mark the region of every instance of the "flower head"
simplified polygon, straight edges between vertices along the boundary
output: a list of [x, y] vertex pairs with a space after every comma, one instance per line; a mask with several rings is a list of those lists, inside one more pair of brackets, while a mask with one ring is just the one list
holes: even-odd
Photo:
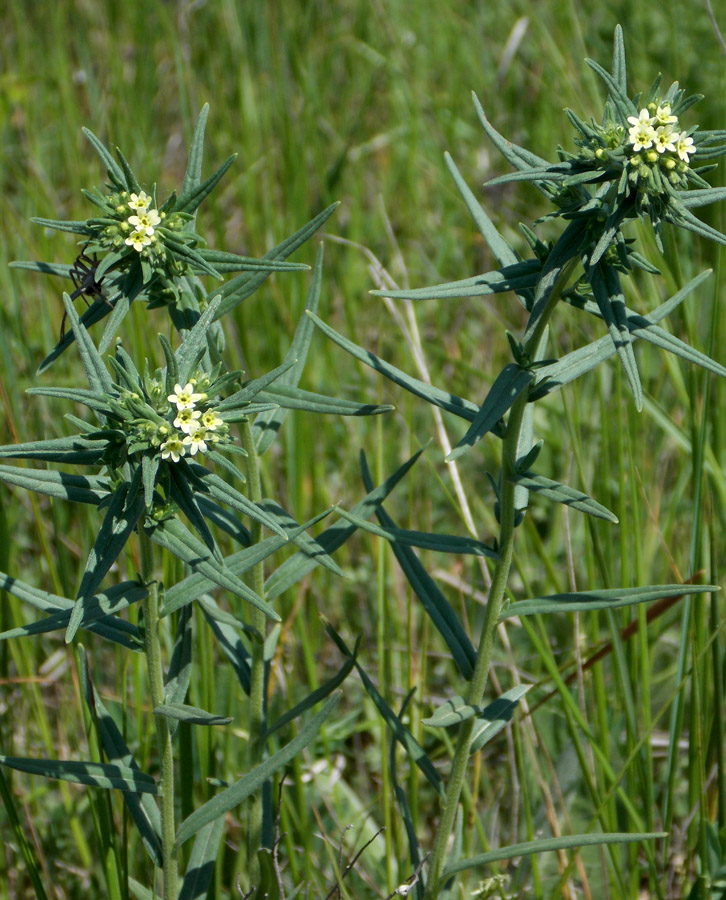
[[166, 396], [169, 402], [176, 405], [178, 410], [187, 409], [193, 409], [196, 403], [201, 400], [205, 399], [205, 394], [194, 392], [194, 387], [190, 381], [183, 387], [179, 384], [175, 384], [175, 389], [173, 394]]
[[173, 462], [178, 462], [181, 457], [185, 455], [186, 449], [185, 444], [179, 436], [173, 436], [160, 445], [162, 459], [168, 459], [170, 456]]
[[138, 214], [130, 216], [128, 219], [129, 224], [133, 226], [137, 232], [141, 232], [151, 236], [154, 232], [154, 227], [162, 221], [156, 208], [150, 210], [139, 210]]
[[651, 117], [647, 109], [642, 108], [638, 117], [630, 116], [627, 120], [631, 126], [628, 133], [629, 142], [633, 144], [633, 148], [635, 152], [652, 147], [656, 136], [656, 131], [653, 125], [655, 118]]
[[198, 420], [203, 413], [190, 407], [186, 407], [182, 408], [178, 407], [177, 415], [173, 422], [174, 426], [186, 434], [188, 434], [200, 427]]
[[205, 440], [206, 436], [206, 430], [203, 428], [198, 428], [186, 436], [183, 441], [183, 443], [193, 457], [198, 451], [206, 452], [208, 448]]
[[144, 211], [149, 207], [152, 198], [147, 195], [143, 190], [139, 194], [133, 193], [130, 196], [128, 202], [128, 207], [135, 210]]
[[[125, 240], [126, 244], [133, 247], [137, 252], [141, 252], [146, 247], [152, 243], [152, 238], [146, 231], [134, 230]], [[153, 235], [153, 228], [151, 231]]]
[[695, 153], [696, 149], [693, 138], [691, 137], [685, 131], [675, 135], [674, 134], [673, 139], [675, 143], [675, 149], [680, 159], [689, 164], [689, 154], [691, 155]]
[[674, 132], [670, 126], [661, 126], [656, 129], [654, 142], [655, 148], [659, 154], [666, 151], [675, 152], [676, 150], [673, 140], [677, 136], [677, 132]]
[[203, 413], [201, 420], [201, 424], [207, 431], [214, 431], [219, 426], [223, 424], [223, 419], [215, 410], [211, 409]]
[[663, 103], [662, 105], [658, 105], [654, 116], [657, 126], [665, 127], [669, 125], [672, 125], [678, 122], [678, 118], [671, 113], [671, 107], [670, 103]]

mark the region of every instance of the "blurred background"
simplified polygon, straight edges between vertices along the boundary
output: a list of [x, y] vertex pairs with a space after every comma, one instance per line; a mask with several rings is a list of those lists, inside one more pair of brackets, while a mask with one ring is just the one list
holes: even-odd
[[[93, 214], [80, 189], [103, 183], [103, 169], [81, 128], [122, 149], [147, 189], [156, 182], [161, 200], [181, 184], [191, 132], [202, 104], [210, 102], [204, 173], [235, 152], [238, 160], [200, 212], [198, 228], [213, 247], [258, 257], [335, 200], [341, 205], [325, 227], [325, 260], [320, 315], [346, 336], [420, 377], [400, 319], [368, 290], [379, 286], [382, 266], [396, 285], [416, 287], [470, 276], [496, 267], [443, 163], [447, 150], [501, 232], [524, 256], [529, 252], [517, 226], [548, 212], [543, 196], [526, 184], [484, 188], [483, 182], [509, 170], [480, 130], [470, 97], [475, 90], [494, 126], [508, 138], [553, 161], [558, 145], [574, 149], [565, 108], [600, 119], [605, 91], [584, 57], [609, 65], [615, 23], [624, 26], [631, 94], [647, 89], [657, 74], [707, 98], [688, 112], [686, 124], [718, 129], [726, 125], [726, 54], [704, 2], [581, 2], [577, 0], [417, 3], [400, 0], [156, 2], [6, 0], [0, 11], [0, 385], [2, 442], [49, 437], [68, 430], [59, 404], [22, 395], [30, 384], [66, 384], [79, 369], [70, 350], [38, 383], [34, 371], [58, 336], [62, 315], [59, 282], [6, 267], [13, 258], [72, 262], [78, 252], [71, 236], [33, 226], [30, 216], [81, 219]], [[539, 472], [586, 490], [620, 515], [622, 527], [590, 525], [536, 501], [524, 524], [512, 588], [517, 599], [579, 586], [681, 581], [702, 568], [715, 580], [722, 568], [726, 443], [723, 386], [640, 342], [636, 351], [649, 401], [642, 415], [634, 412], [616, 364], [609, 364], [537, 406], [537, 436], [545, 441]], [[429, 409], [353, 361], [318, 334], [301, 387], [397, 405], [387, 418], [316, 421], [291, 414], [266, 468], [266, 493], [282, 498], [301, 521], [334, 501], [349, 507], [363, 495], [357, 452], [364, 448], [378, 481], [433, 436], [437, 441], [389, 505], [403, 527], [466, 533], [465, 520]], [[453, 671], [387, 551], [361, 537], [341, 557], [351, 579], [344, 584], [322, 577], [287, 602], [289, 657], [279, 675], [284, 707], [296, 699], [285, 679], [301, 669], [312, 686], [340, 665], [317, 620], [321, 610], [350, 641], [362, 633], [364, 663], [395, 707], [412, 686], [424, 684], [420, 710], [452, 690]], [[684, 625], [678, 605], [648, 623], [639, 617], [637, 639], [624, 643], [623, 669], [604, 661], [600, 680], [577, 701], [598, 711], [593, 727], [607, 752], [624, 766], [623, 785], [659, 811], [663, 780], [681, 778], [679, 844], [661, 860], [660, 882], [681, 891], [697, 836], [689, 835], [708, 756], [663, 762]], [[414, 314], [432, 383], [479, 403], [510, 353], [503, 331], [522, 328], [521, 308], [511, 296], [395, 306], [410, 326]], [[0, 649], [0, 744], [19, 755], [50, 739], [80, 752], [59, 712], [73, 697], [73, 662], [60, 637]], [[98, 524], [86, 510], [65, 509], [0, 486], [0, 568], [69, 596]], [[664, 278], [637, 277], [628, 282], [628, 305], [645, 314], [706, 266], [717, 273], [677, 311], [668, 326], [679, 336], [726, 363], [720, 248], [684, 233], [668, 237], [661, 256], [646, 228], [630, 230]], [[254, 376], [280, 363], [304, 304], [308, 274], [271, 277], [229, 320], [230, 363]], [[325, 749], [331, 761], [343, 753], [347, 794], [329, 792], [341, 826], [365, 809], [378, 823], [395, 817], [379, 778], [382, 732], [351, 679], [345, 714]], [[563, 668], [612, 638], [612, 622], [549, 620], [541, 648], [518, 628], [510, 628], [512, 653], [497, 660], [505, 688], [515, 666], [523, 679], [550, 689], [545, 658]], [[557, 698], [532, 719], [552, 767], [533, 790], [554, 779], [557, 811], [538, 798], [542, 824], [563, 815], [587, 823], [594, 807]], [[31, 818], [49, 817], [38, 840], [52, 873], [66, 865], [56, 895], [74, 897], [94, 882], [75, 833], [73, 850], [49, 825], [68, 814], [64, 799], [44, 784], [23, 800]], [[510, 738], [491, 751], [491, 774], [481, 776], [483, 829], [493, 846], [514, 839], [511, 786], [525, 778], [526, 752]], [[477, 534], [489, 541], [496, 528], [485, 470], [496, 466], [498, 443], [486, 441], [461, 461], [460, 472]], [[425, 563], [461, 614], [476, 623], [487, 578], [469, 563], [431, 557]], [[396, 843], [370, 851], [357, 896], [384, 896], [409, 873], [396, 870]], [[559, 355], [602, 332], [568, 307], [552, 330], [553, 351]], [[126, 325], [151, 359], [158, 356], [158, 342], [142, 308]], [[656, 708], [662, 716], [631, 732], [622, 678], [629, 684], [631, 709]], [[8, 853], [4, 888], [0, 858], [0, 897], [22, 896], [22, 878]], [[639, 897], [638, 858], [634, 849], [622, 864], [628, 897]], [[648, 747], [647, 780], [632, 772], [629, 761], [641, 737]], [[723, 206], [700, 210], [705, 221], [723, 230]], [[551, 891], [563, 882], [555, 861], [542, 864]], [[3, 601], [4, 629], [28, 615]], [[726, 32], [726, 2], [713, 0], [713, 18]], [[444, 420], [453, 444], [466, 429], [461, 421]], [[293, 257], [312, 264], [318, 237]], [[723, 618], [706, 606], [699, 612], [704, 628]], [[591, 897], [599, 895], [607, 877], [592, 874]], [[713, 703], [711, 671], [699, 699]], [[654, 679], [643, 685], [643, 652]], [[537, 234], [551, 237], [559, 226], [546, 223]], [[724, 185], [721, 166], [707, 177]]]

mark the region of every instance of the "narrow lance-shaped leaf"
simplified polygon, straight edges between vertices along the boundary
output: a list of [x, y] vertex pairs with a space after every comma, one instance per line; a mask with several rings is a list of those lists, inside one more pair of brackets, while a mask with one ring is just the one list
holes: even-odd
[[720, 589], [715, 585], [706, 585], [675, 584], [671, 585], [649, 586], [631, 588], [609, 589], [557, 594], [512, 603], [503, 610], [500, 618], [504, 619], [516, 616], [559, 612], [592, 611], [603, 609], [614, 609], [669, 597], [703, 593], [713, 593]]
[[[398, 718], [357, 661], [355, 666], [366, 691], [374, 703], [384, 721], [410, 758], [419, 768], [437, 792], [443, 796], [444, 792], [444, 787], [441, 779], [427, 754], [411, 733]], [[339, 649], [345, 656], [350, 657], [354, 655], [346, 645], [327, 619], [321, 615], [326, 631]]]
[[109, 175], [119, 189], [127, 188], [123, 170], [107, 148], [92, 131], [84, 127], [82, 131], [84, 135], [92, 145], [100, 157]]
[[64, 760], [49, 760], [14, 757], [0, 755], [0, 765], [30, 774], [108, 789], [115, 789], [137, 793], [158, 794], [158, 788], [153, 778], [139, 771], [123, 765]]
[[189, 195], [197, 188], [201, 181], [204, 146], [205, 129], [209, 111], [209, 104], [205, 102], [199, 113], [189, 151], [187, 166], [181, 189], [182, 196]]
[[314, 739], [324, 722], [338, 703], [339, 695], [331, 696], [323, 707], [305, 726], [295, 738], [279, 751], [257, 766], [236, 782], [196, 810], [180, 825], [176, 837], [176, 846], [180, 846], [202, 828], [241, 804], [247, 797], [254, 793], [277, 771], [286, 765]]
[[464, 536], [430, 533], [398, 528], [386, 528], [378, 526], [350, 513], [339, 506], [336, 511], [345, 519], [356, 525], [359, 529], [364, 530], [383, 538], [393, 543], [399, 543], [424, 549], [447, 553], [453, 553], [482, 556], [498, 560], [499, 555], [491, 548], [476, 539]]
[[512, 718], [515, 710], [521, 699], [530, 689], [532, 685], [518, 685], [503, 694], [485, 708], [477, 717], [477, 722], [474, 728], [470, 750], [471, 755], [476, 753], [503, 729]]
[[110, 492], [105, 481], [97, 476], [82, 476], [54, 470], [22, 468], [0, 465], [0, 481], [39, 493], [75, 502], [97, 505], [108, 496]]
[[[220, 318], [253, 293], [268, 277], [268, 273], [246, 273], [231, 280], [223, 286], [220, 292], [224, 297], [216, 318]], [[338, 204], [336, 202], [324, 210], [291, 236], [287, 238], [266, 254], [263, 259], [285, 259], [304, 243], [320, 228], [336, 209]]]
[[64, 305], [76, 340], [84, 367], [92, 390], [98, 392], [103, 392], [114, 395], [115, 391], [111, 378], [85, 327], [81, 322], [70, 299], [69, 295], [64, 293], [63, 298]]
[[198, 830], [177, 900], [204, 900], [207, 896], [208, 888], [215, 869], [215, 861], [219, 850], [219, 846], [225, 829], [226, 820], [223, 815]]
[[[393, 544], [392, 549], [406, 578], [452, 655], [454, 661], [465, 680], [470, 680], [473, 673], [476, 657], [476, 652], [458, 617], [451, 607], [446, 598], [410, 548], [403, 545]], [[375, 511], [379, 522], [386, 528], [395, 527], [395, 523], [380, 504]], [[361, 471], [366, 490], [372, 489], [372, 480], [364, 454], [361, 454]]]
[[103, 579], [122, 551], [135, 527], [145, 510], [143, 494], [139, 492], [141, 476], [141, 469], [131, 485], [123, 484], [116, 490], [109, 504], [105, 517], [88, 558], [76, 601], [66, 630], [66, 642], [71, 643], [83, 619], [85, 610]]
[[[95, 721], [100, 743], [107, 758], [111, 764], [120, 764], [133, 770], [141, 772], [117, 725], [103, 703], [90, 677], [84, 648], [80, 645], [78, 654], [80, 679], [86, 703]], [[153, 862], [158, 866], [162, 866], [161, 829], [161, 820], [159, 810], [151, 795], [146, 793], [138, 794], [123, 792], [124, 800], [130, 815]]]
[[486, 398], [470, 427], [451, 452], [446, 457], [447, 461], [454, 461], [478, 443], [497, 423], [511, 407], [521, 393], [527, 389], [536, 376], [534, 371], [522, 368], [515, 364], [507, 364], [494, 381]]
[[635, 359], [630, 331], [627, 323], [624, 298], [617, 273], [612, 267], [599, 263], [590, 271], [590, 281], [597, 304], [610, 332], [611, 338], [621, 362], [638, 411], [642, 410], [643, 400], [642, 388]]
[[172, 720], [184, 722], [194, 725], [202, 725], [207, 726], [228, 724], [233, 721], [231, 717], [221, 716], [210, 713], [200, 708], [186, 704], [176, 703], [166, 703], [162, 705], [155, 707], [153, 711], [155, 715], [159, 715]]
[[191, 533], [176, 518], [169, 518], [160, 522], [146, 525], [145, 530], [151, 539], [168, 550], [179, 559], [187, 563], [215, 584], [241, 597], [266, 614], [270, 618], [278, 622], [280, 618], [275, 610], [225, 566], [216, 561], [206, 546]]
[[[311, 283], [306, 298], [305, 309], [298, 324], [285, 360], [294, 362], [290, 369], [283, 374], [277, 383], [294, 387], [298, 385], [306, 361], [314, 330], [314, 326], [306, 316], [308, 312], [317, 312], [322, 281], [323, 246], [321, 242], [317, 250]], [[272, 445], [287, 414], [287, 409], [280, 408], [258, 416], [253, 427], [253, 435], [258, 454], [262, 455]]]
[[[479, 410], [479, 406], [469, 401], [435, 387], [411, 376], [344, 337], [312, 313], [307, 313], [318, 328], [343, 349], [359, 360], [409, 392], [431, 404], [454, 414], [470, 422], [474, 420]], [[496, 425], [492, 432], [499, 437], [503, 437], [503, 430]]]
[[[297, 553], [278, 568], [268, 579], [265, 586], [265, 593], [268, 598], [272, 599], [297, 582], [317, 565], [317, 559], [306, 554]], [[375, 509], [406, 474], [419, 458], [425, 448], [418, 451], [377, 488], [371, 489], [365, 498], [351, 509], [351, 513], [364, 517], [372, 515]], [[340, 546], [356, 531], [356, 527], [350, 524], [339, 522], [332, 525], [317, 537], [318, 542], [326, 552], [331, 553]]]
[[511, 291], [518, 293], [532, 289], [536, 286], [542, 267], [538, 259], [529, 259], [482, 275], [422, 288], [398, 290], [374, 290], [370, 292], [373, 296], [383, 296], [395, 299], [423, 300], [432, 299], [451, 299], [484, 296]]
[[639, 842], [667, 837], [667, 832], [656, 833], [615, 833], [570, 835], [554, 838], [524, 842], [484, 853], [472, 858], [461, 860], [445, 868], [440, 876], [443, 880], [468, 869], [475, 868], [494, 862], [545, 852], [564, 850], [576, 850], [586, 846]]
[[556, 502], [566, 505], [585, 513], [615, 523], [619, 522], [617, 516], [605, 507], [593, 500], [587, 495], [570, 487], [532, 472], [513, 473], [509, 478], [509, 481]]

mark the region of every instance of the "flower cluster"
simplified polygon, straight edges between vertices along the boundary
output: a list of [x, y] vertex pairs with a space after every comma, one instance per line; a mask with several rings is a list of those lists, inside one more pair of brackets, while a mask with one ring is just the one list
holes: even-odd
[[[671, 105], [667, 102], [660, 105], [653, 102], [640, 110], [638, 117], [630, 116], [627, 121], [631, 126], [628, 133], [628, 141], [636, 155], [646, 150], [645, 161], [652, 163], [657, 162], [661, 154], [666, 161], [666, 168], [676, 169], [676, 157], [688, 166], [691, 157], [696, 151], [693, 139], [688, 132], [679, 130], [678, 117], [672, 114]], [[640, 164], [642, 156], [631, 156], [631, 164]]]
[[125, 239], [125, 244], [132, 247], [138, 252], [142, 252], [143, 248], [149, 246], [156, 240], [155, 229], [166, 215], [153, 208], [149, 209], [152, 199], [142, 190], [139, 194], [131, 193], [126, 205], [132, 210], [135, 211], [133, 215], [129, 216], [126, 224], [134, 229]]
[[182, 387], [179, 383], [175, 385], [174, 393], [167, 396], [167, 400], [176, 413], [172, 425], [178, 430], [171, 434], [160, 446], [162, 459], [171, 458], [173, 462], [178, 462], [187, 452], [193, 456], [198, 452], [207, 452], [209, 443], [216, 444], [226, 435], [227, 429], [221, 416], [211, 407], [197, 409], [197, 403], [206, 404], [208, 398], [206, 393], [195, 391], [195, 384], [191, 381]]

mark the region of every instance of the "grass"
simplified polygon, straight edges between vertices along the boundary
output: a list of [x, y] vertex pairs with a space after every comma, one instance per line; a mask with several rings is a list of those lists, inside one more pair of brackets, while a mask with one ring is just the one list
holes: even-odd
[[[333, 200], [343, 201], [327, 232], [361, 247], [327, 241], [321, 316], [338, 330], [409, 372], [415, 370], [410, 350], [387, 306], [370, 296], [369, 250], [401, 287], [464, 277], [493, 267], [442, 161], [446, 149], [510, 241], [524, 249], [516, 225], [544, 213], [538, 194], [520, 185], [480, 191], [481, 182], [507, 170], [478, 129], [468, 93], [474, 88], [499, 131], [548, 158], [569, 136], [565, 105], [588, 117], [602, 96], [581, 57], [608, 60], [614, 23], [623, 24], [633, 84], [646, 89], [657, 71], [708, 98], [691, 115], [705, 127], [724, 127], [724, 61], [704, 8], [672, 3], [595, 6], [549, 2], [411, 4], [398, 2], [155, 4], [59, 2], [49, 7], [10, 0], [0, 13], [4, 67], [0, 82], [2, 238], [0, 242], [2, 442], [52, 436], [65, 428], [56, 406], [36, 397], [29, 417], [23, 392], [60, 327], [61, 305], [53, 284], [6, 267], [11, 258], [72, 260], [72, 239], [31, 226], [30, 215], [84, 217], [87, 207], [79, 189], [102, 180], [96, 157], [79, 132], [83, 124], [122, 148], [136, 169], [167, 191], [182, 179], [185, 149], [200, 105], [211, 102], [206, 170], [237, 150], [238, 161], [200, 223], [214, 246], [258, 256]], [[724, 600], [683, 600], [649, 619], [647, 610], [565, 616], [508, 626], [494, 662], [494, 686], [531, 683], [530, 707], [554, 689], [557, 694], [493, 742], [478, 758], [460, 837], [469, 855], [552, 832], [666, 828], [671, 836], [654, 845], [650, 859], [635, 845], [529, 857], [513, 868], [500, 864], [513, 897], [684, 897], [697, 876], [695, 859], [716, 859], [715, 831], [726, 827], [723, 678]], [[512, 593], [515, 600], [580, 587], [677, 582], [700, 573], [709, 584], [722, 580], [726, 510], [724, 388], [701, 372], [637, 347], [648, 402], [641, 416], [634, 412], [615, 364], [551, 397], [536, 423], [547, 474], [581, 488], [618, 513], [622, 526], [592, 525], [534, 501], [518, 537]], [[401, 754], [390, 766], [390, 738], [354, 675], [345, 682], [342, 709], [309, 756], [297, 759], [283, 791], [280, 829], [291, 882], [313, 881], [312, 896], [324, 898], [346, 861], [385, 825], [342, 884], [343, 897], [385, 897], [412, 872], [392, 782], [405, 786], [423, 845], [428, 846], [436, 808], [426, 784]], [[283, 600], [284, 627], [271, 672], [278, 714], [332, 675], [343, 663], [318, 621], [322, 611], [351, 646], [360, 634], [362, 664], [395, 709], [416, 686], [407, 724], [440, 765], [450, 755], [419, 722], [455, 683], [453, 666], [408, 591], [389, 550], [361, 536], [339, 560], [351, 577], [344, 585], [323, 573]], [[344, 360], [340, 351], [317, 336], [302, 386], [324, 392], [337, 381], [353, 396], [398, 404], [387, 419], [332, 421], [323, 432], [303, 416], [289, 416], [281, 439], [286, 452], [267, 454], [262, 493], [283, 496], [299, 520], [334, 501], [350, 507], [363, 493], [356, 452], [364, 447], [377, 482], [436, 432], [422, 406]], [[72, 898], [118, 891], [119, 872], [143, 859], [143, 849], [122, 820], [117, 799], [20, 775], [7, 779], [15, 804], [0, 810], [0, 899], [40, 896], [36, 876], [51, 898]], [[73, 651], [56, 638], [0, 644], [0, 744], [4, 753], [79, 758], [88, 752]], [[523, 324], [509, 296], [416, 306], [414, 313], [433, 382], [465, 397], [480, 399], [508, 353], [502, 330]], [[2, 487], [0, 568], [68, 596], [96, 529], [95, 518]], [[726, 335], [719, 249], [681, 236], [662, 258], [645, 231], [638, 235], [665, 277], [632, 281], [629, 305], [646, 311], [707, 266], [717, 273], [671, 320], [672, 331], [722, 362]], [[201, 670], [187, 702], [237, 717], [235, 725], [186, 742], [190, 771], [226, 781], [239, 775], [247, 752], [235, 675], [216, 664], [214, 645], [200, 626], [194, 639]], [[280, 362], [308, 289], [305, 275], [274, 278], [236, 312], [228, 345], [252, 375]], [[467, 518], [438, 446], [433, 446], [389, 506], [402, 526], [465, 533]], [[93, 663], [97, 682], [147, 772], [156, 764], [146, 733], [142, 665], [112, 654]], [[424, 562], [475, 633], [487, 576], [479, 567], [430, 554]], [[459, 464], [473, 523], [483, 540], [493, 534], [492, 496], [483, 472], [495, 465], [496, 445], [486, 443]], [[234, 897], [245, 835], [232, 815], [212, 897]], [[574, 311], [551, 338], [560, 353], [581, 342], [583, 324]], [[214, 788], [189, 776], [180, 785], [181, 808], [199, 804]], [[0, 609], [3, 630], [26, 620], [26, 612], [6, 596]], [[154, 356], [154, 333], [136, 316], [134, 340]], [[55, 367], [54, 384], [71, 377], [65, 356]], [[705, 209], [704, 219], [723, 228], [723, 210]], [[471, 873], [468, 893], [497, 868]], [[25, 850], [11, 824], [15, 812], [27, 838]], [[590, 667], [587, 660], [605, 644], [610, 652]], [[445, 418], [444, 426], [454, 444], [460, 427]], [[294, 257], [312, 263], [313, 246]], [[140, 561], [126, 560], [130, 578]]]

